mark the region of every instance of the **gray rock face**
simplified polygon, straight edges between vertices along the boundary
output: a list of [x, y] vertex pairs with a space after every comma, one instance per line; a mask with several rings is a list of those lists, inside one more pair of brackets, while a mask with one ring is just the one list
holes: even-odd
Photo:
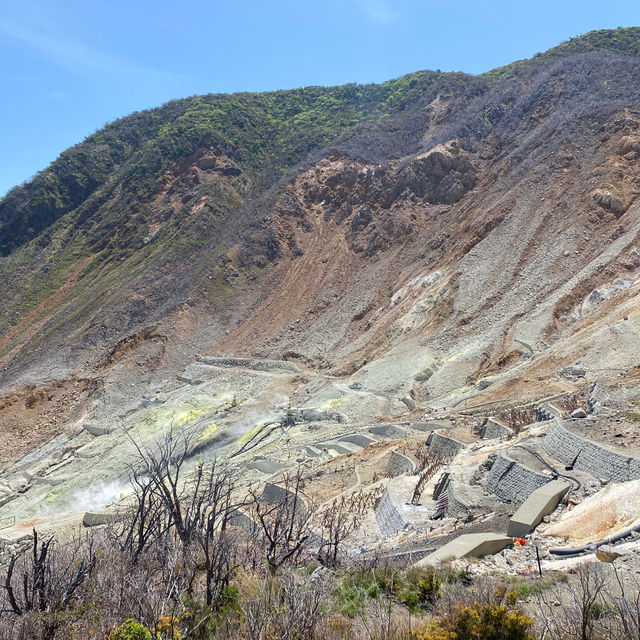
[[467, 155], [454, 139], [444, 144], [441, 144], [415, 158], [401, 175], [401, 180], [414, 193], [420, 197], [426, 197], [431, 202], [438, 203], [451, 204], [461, 199], [475, 184], [476, 178], [474, 169]]
[[586, 418], [587, 414], [583, 409], [579, 408], [574, 410], [571, 414], [571, 418]]

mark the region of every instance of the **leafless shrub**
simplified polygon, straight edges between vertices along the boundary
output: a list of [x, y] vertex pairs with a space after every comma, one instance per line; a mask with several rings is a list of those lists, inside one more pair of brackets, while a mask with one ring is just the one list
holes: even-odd
[[324, 619], [324, 604], [327, 600], [328, 590], [326, 582], [322, 580], [309, 581], [291, 572], [284, 571], [276, 578], [268, 575], [260, 585], [259, 593], [248, 598], [243, 607], [247, 636], [252, 640], [260, 640], [271, 637], [281, 640], [299, 640], [317, 638], [316, 629], [321, 626]]
[[246, 502], [252, 518], [257, 524], [256, 540], [259, 548], [264, 555], [270, 574], [275, 575], [281, 566], [295, 562], [307, 547], [311, 532], [310, 526], [312, 513], [302, 496], [303, 478], [302, 472], [299, 468], [294, 474], [287, 474], [280, 486], [281, 494], [274, 502], [267, 502], [255, 487], [248, 491]]
[[89, 539], [88, 544], [83, 544], [81, 540], [75, 540], [65, 548], [56, 547], [54, 535], [42, 540], [34, 528], [31, 552], [20, 552], [12, 556], [8, 565], [3, 585], [6, 598], [2, 611], [9, 611], [16, 615], [20, 616], [32, 611], [47, 611], [55, 607], [64, 609], [69, 605], [79, 588], [93, 569], [96, 559], [96, 549]]
[[554, 403], [564, 414], [568, 414], [572, 413], [575, 409], [581, 408], [581, 404], [580, 400], [578, 396], [574, 394], [565, 396], [554, 401]]
[[522, 408], [513, 408], [507, 409], [499, 413], [498, 418], [503, 422], [517, 434], [521, 431], [522, 427], [536, 422], [536, 415], [535, 408], [531, 407], [524, 407]]
[[400, 640], [411, 627], [411, 621], [405, 610], [398, 610], [389, 594], [396, 592], [395, 582], [399, 572], [385, 566], [389, 571], [386, 579], [388, 584], [387, 593], [379, 591], [374, 599], [370, 602], [366, 608], [359, 612], [358, 619], [359, 625], [362, 629], [362, 637], [372, 640]]
[[324, 566], [336, 566], [343, 543], [359, 528], [367, 514], [372, 510], [383, 491], [382, 487], [376, 487], [369, 490], [360, 490], [350, 493], [343, 493], [322, 507], [315, 521], [321, 540], [318, 552], [318, 558]]
[[542, 637], [575, 639], [577, 640], [612, 639], [618, 636], [617, 622], [604, 605], [609, 587], [604, 566], [596, 563], [588, 563], [578, 567], [574, 578], [564, 583], [558, 583], [550, 589], [540, 591], [537, 596], [537, 617]]

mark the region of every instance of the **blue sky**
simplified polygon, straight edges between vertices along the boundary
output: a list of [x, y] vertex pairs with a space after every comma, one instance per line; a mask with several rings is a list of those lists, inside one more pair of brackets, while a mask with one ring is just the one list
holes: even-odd
[[640, 3], [636, 0], [562, 0], [529, 2], [442, 0], [153, 0], [0, 0], [0, 80], [4, 91], [0, 105], [0, 195], [47, 166], [61, 151], [118, 117], [177, 98], [206, 92], [260, 91], [318, 84], [329, 85], [351, 82], [378, 82], [423, 68], [479, 73], [514, 60], [524, 58], [593, 29], [640, 25]]

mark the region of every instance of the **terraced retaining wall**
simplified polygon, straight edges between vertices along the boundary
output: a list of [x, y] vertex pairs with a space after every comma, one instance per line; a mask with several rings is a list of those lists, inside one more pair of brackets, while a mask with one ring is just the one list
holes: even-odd
[[493, 465], [485, 484], [485, 489], [505, 501], [521, 503], [535, 490], [548, 482], [551, 478], [509, 458], [504, 452], [500, 452]]
[[427, 440], [427, 444], [430, 450], [452, 457], [456, 455], [464, 445], [456, 440], [442, 435], [436, 432], [432, 432]]
[[286, 415], [288, 420], [291, 420], [296, 423], [309, 422], [314, 422], [327, 421], [339, 423], [341, 424], [347, 422], [347, 417], [343, 413], [336, 410], [330, 409], [304, 408], [296, 408], [287, 410]]
[[296, 511], [300, 508], [300, 512], [304, 514], [308, 511], [308, 508], [302, 497], [285, 488], [275, 484], [266, 482], [261, 496], [258, 501], [267, 503], [278, 504], [286, 501], [296, 505]]
[[631, 480], [640, 479], [640, 458], [614, 451], [604, 446], [580, 436], [569, 430], [560, 420], [556, 420], [549, 429], [543, 441], [543, 446], [547, 452], [555, 458], [590, 473], [596, 477], [606, 481], [621, 482]]
[[397, 510], [388, 488], [386, 488], [379, 501], [375, 511], [376, 520], [381, 533], [384, 535], [390, 535], [403, 529], [406, 523]]
[[387, 438], [403, 438], [408, 436], [406, 431], [392, 424], [381, 424], [371, 426], [368, 430], [371, 434], [381, 436]]
[[513, 436], [514, 434], [513, 430], [506, 426], [492, 419], [488, 419], [486, 423], [482, 428], [479, 436], [483, 439], [508, 438]]
[[375, 443], [377, 440], [368, 436], [355, 433], [357, 434], [349, 434], [340, 438], [340, 441], [345, 442], [349, 442], [365, 448], [370, 445]]
[[299, 369], [294, 363], [286, 361], [253, 359], [249, 358], [223, 357], [214, 357], [198, 355], [196, 359], [198, 362], [212, 366], [225, 367], [237, 367], [255, 370], [265, 372], [297, 372]]
[[392, 478], [407, 473], [413, 473], [415, 467], [413, 463], [409, 458], [394, 451], [392, 451], [388, 460], [386, 470]]

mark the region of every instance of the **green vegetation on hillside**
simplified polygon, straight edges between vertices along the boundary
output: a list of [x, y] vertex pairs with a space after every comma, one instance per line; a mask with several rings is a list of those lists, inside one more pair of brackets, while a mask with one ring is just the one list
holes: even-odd
[[[99, 207], [117, 183], [125, 189], [119, 204], [130, 207], [140, 206], [155, 192], [158, 178], [174, 163], [202, 148], [211, 148], [230, 157], [245, 171], [278, 174], [297, 164], [311, 153], [349, 134], [358, 125], [365, 122], [377, 122], [420, 106], [426, 95], [434, 91], [459, 92], [471, 84], [482, 85], [508, 76], [525, 63], [521, 61], [494, 70], [479, 78], [460, 73], [417, 72], [380, 84], [352, 84], [335, 87], [312, 87], [266, 93], [209, 94], [170, 102], [161, 107], [134, 114], [110, 124], [62, 154], [59, 158], [25, 185], [13, 188], [0, 203], [0, 256], [5, 256], [38, 235], [67, 213], [92, 200], [91, 210]], [[637, 56], [640, 51], [640, 26], [624, 29], [595, 31], [568, 41], [532, 59], [550, 59], [564, 55], [593, 51], [610, 51]]]
[[[209, 148], [229, 157], [251, 176], [258, 172], [278, 173], [295, 165], [315, 150], [327, 145], [360, 123], [389, 117], [417, 106], [426, 92], [435, 89], [455, 90], [473, 78], [464, 74], [422, 71], [380, 84], [311, 87], [266, 93], [209, 94], [170, 102], [161, 107], [129, 116], [108, 125], [62, 155], [29, 183], [11, 190], [0, 204], [0, 255], [7, 255], [45, 230], [57, 220], [95, 195], [92, 209], [107, 197], [110, 185], [120, 184], [124, 191], [119, 202], [129, 207], [142, 206], [156, 191], [157, 181], [170, 166], [200, 149]], [[97, 195], [102, 186], [104, 192], [101, 197]]]
[[640, 27], [632, 27], [624, 28], [620, 27], [616, 29], [600, 30], [593, 31], [578, 37], [571, 38], [544, 53], [538, 53], [531, 59], [515, 61], [507, 65], [496, 68], [483, 75], [494, 80], [505, 78], [534, 62], [544, 62], [564, 56], [592, 52], [608, 52], [640, 57]]

